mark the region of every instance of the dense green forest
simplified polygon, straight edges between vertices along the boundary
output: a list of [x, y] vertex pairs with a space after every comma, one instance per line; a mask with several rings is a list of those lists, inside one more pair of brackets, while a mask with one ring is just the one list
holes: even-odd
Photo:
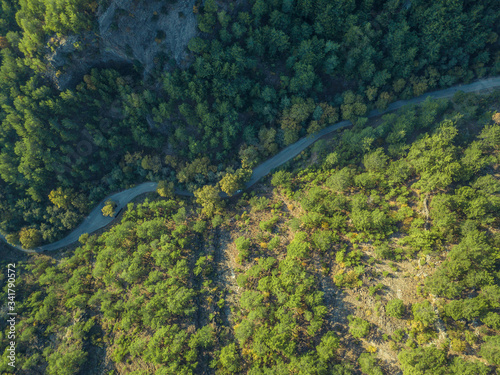
[[[342, 119], [356, 121], [372, 108], [383, 108], [398, 98], [409, 98], [431, 90], [500, 73], [499, 39], [500, 11], [495, 0], [471, 1], [389, 0], [286, 0], [229, 2], [210, 0], [194, 3], [193, 10], [198, 18], [199, 35], [189, 42], [188, 68], [180, 69], [166, 53], [157, 56], [155, 69], [146, 76], [135, 60], [130, 67], [117, 70], [99, 67], [89, 70], [75, 86], [59, 91], [50, 77], [68, 74], [64, 67], [56, 72], [48, 72], [48, 62], [70, 36], [81, 36], [73, 44], [76, 53], [84, 53], [89, 46], [89, 35], [98, 35], [97, 17], [112, 1], [89, 2], [77, 0], [2, 0], [0, 18], [0, 231], [11, 242], [30, 247], [56, 240], [76, 226], [86, 212], [107, 194], [146, 180], [160, 181], [193, 191], [208, 184], [232, 187], [247, 176], [250, 168], [300, 137]], [[152, 44], [168, 35], [151, 35]], [[165, 11], [174, 2], [165, 2]]]
[[[421, 107], [407, 106], [402, 110], [323, 139], [249, 193], [224, 201], [218, 195], [200, 194], [194, 199], [172, 200], [153, 194], [141, 203], [130, 203], [120, 223], [101, 235], [82, 235], [79, 247], [69, 256], [58, 259], [37, 253], [19, 266], [22, 277], [18, 282], [18, 374], [126, 373], [131, 374], [366, 374], [443, 375], [494, 374], [500, 364], [499, 211], [500, 90], [487, 96], [457, 93], [451, 101], [426, 101]], [[4, 353], [0, 367], [1, 372], [11, 372]], [[5, 319], [1, 319], [2, 329], [5, 338]], [[4, 339], [0, 351], [7, 350]]]
[[[117, 0], [0, 0], [0, 233], [11, 243], [30, 248], [57, 240], [77, 226], [95, 205], [108, 194], [147, 181], [159, 181], [158, 191], [129, 204], [112, 227], [95, 234], [81, 236], [75, 248], [53, 253], [33, 253], [16, 262], [16, 368], [8, 365], [8, 309], [0, 308], [0, 372], [8, 374], [187, 374], [318, 374], [488, 375], [500, 372], [500, 182], [500, 90], [481, 95], [458, 93], [450, 100], [433, 100], [367, 121], [369, 110], [386, 108], [393, 101], [500, 74], [500, 9], [496, 0], [246, 0], [240, 1], [192, 0], [197, 35], [190, 40], [182, 63], [165, 51], [154, 56], [154, 68], [146, 69], [128, 50], [111, 51], [125, 60], [112, 63], [98, 56], [106, 46], [100, 33], [103, 14], [115, 8], [110, 27], [116, 31], [136, 9], [149, 9], [147, 0], [135, 0], [128, 10]], [[283, 148], [340, 120], [351, 120], [352, 128], [324, 137], [251, 190], [231, 197], [251, 175], [251, 169]], [[9, 282], [4, 271], [0, 275], [1, 301], [9, 301]], [[162, 16], [175, 11], [176, 0], [160, 1]], [[151, 44], [172, 37], [152, 27]], [[108, 201], [101, 213], [114, 217], [116, 202]], [[174, 188], [194, 192], [194, 198], [173, 195]], [[150, 16], [151, 25], [161, 17], [155, 10]]]

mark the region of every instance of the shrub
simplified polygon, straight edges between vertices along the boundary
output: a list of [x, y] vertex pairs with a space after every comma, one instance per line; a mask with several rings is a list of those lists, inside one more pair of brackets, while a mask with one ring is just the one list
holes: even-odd
[[323, 252], [324, 252], [329, 249], [330, 249], [333, 244], [335, 237], [332, 231], [323, 230], [321, 231], [316, 232], [312, 235], [312, 239], [314, 244], [316, 248]]
[[424, 327], [428, 327], [434, 323], [436, 319], [436, 315], [433, 307], [429, 301], [424, 301], [420, 303], [415, 303], [412, 307], [413, 316], [415, 320], [422, 323]]
[[353, 184], [353, 180], [354, 172], [352, 169], [346, 167], [339, 171], [333, 174], [327, 181], [327, 185], [333, 190], [339, 192], [343, 192]]
[[381, 369], [378, 365], [377, 357], [373, 354], [367, 353], [363, 353], [359, 356], [358, 360], [361, 370], [364, 374], [371, 375], [383, 375], [383, 373]]
[[455, 357], [452, 362], [449, 366], [449, 374], [466, 375], [485, 375], [489, 373], [489, 368], [484, 364], [478, 361], [467, 361], [460, 357]]
[[223, 223], [223, 219], [221, 215], [215, 215], [212, 219], [212, 221], [211, 222], [213, 227], [215, 228], [222, 224]]
[[277, 237], [272, 238], [267, 245], [267, 247], [269, 250], [273, 250], [278, 246], [280, 242], [280, 238], [276, 236]]
[[375, 247], [375, 253], [377, 258], [380, 259], [392, 259], [394, 258], [394, 254], [392, 249], [391, 249], [387, 243], [383, 243], [380, 245]]
[[401, 342], [403, 339], [405, 334], [404, 330], [400, 329], [396, 329], [398, 330], [395, 330], [391, 337], [392, 337], [393, 340], [397, 342]]
[[158, 183], [157, 189], [157, 193], [162, 197], [173, 198], [174, 194], [175, 191], [173, 182], [169, 182], [163, 180]]
[[401, 351], [398, 356], [404, 375], [422, 375], [426, 374], [433, 375], [444, 375], [446, 372], [446, 356], [444, 352], [432, 346], [406, 350]]
[[487, 360], [489, 364], [496, 365], [500, 365], [500, 336], [493, 336], [489, 337], [484, 337], [485, 343], [482, 344], [479, 354]]
[[292, 257], [301, 258], [306, 258], [309, 254], [310, 247], [308, 242], [305, 242], [307, 237], [306, 233], [302, 232], [297, 232], [294, 239], [290, 243], [287, 247], [287, 255]]
[[377, 183], [377, 176], [371, 173], [362, 173], [360, 174], [355, 176], [354, 180], [357, 187], [361, 189], [372, 189], [376, 187]]
[[321, 342], [316, 348], [318, 355], [322, 360], [327, 361], [334, 357], [335, 351], [339, 346], [340, 340], [335, 334], [335, 332], [328, 332], [322, 337]]
[[274, 225], [276, 224], [279, 219], [279, 217], [277, 216], [275, 216], [270, 219], [266, 221], [261, 221], [259, 224], [259, 226], [262, 231], [266, 231], [271, 232]]
[[492, 328], [496, 330], [499, 330], [500, 328], [500, 316], [498, 313], [490, 312], [486, 315], [486, 317], [481, 319], [483, 323]]
[[389, 316], [394, 317], [400, 319], [403, 315], [405, 311], [405, 307], [403, 301], [400, 299], [394, 299], [390, 301], [389, 301], [386, 306], [386, 314]]
[[291, 182], [292, 176], [293, 175], [289, 172], [283, 171], [282, 170], [273, 174], [273, 176], [271, 180], [271, 184], [274, 186], [281, 187], [289, 187]]
[[241, 362], [240, 356], [236, 348], [236, 344], [232, 343], [222, 348], [219, 358], [220, 363], [222, 367], [229, 372], [238, 372], [241, 368], [240, 362]]
[[368, 171], [374, 173], [379, 173], [384, 171], [387, 165], [388, 157], [384, 153], [383, 148], [378, 149], [364, 156], [363, 160], [363, 164]]
[[381, 283], [378, 283], [378, 284], [369, 288], [369, 295], [372, 296], [378, 291], [383, 289], [384, 287], [385, 286]]
[[261, 211], [266, 209], [269, 203], [269, 199], [265, 197], [252, 197], [249, 201], [249, 202], [251, 206], [251, 210], [255, 212]]
[[249, 250], [251, 243], [250, 239], [244, 238], [246, 237], [241, 236], [235, 240], [236, 249], [238, 250], [238, 263], [240, 263], [247, 258], [249, 254]]
[[369, 333], [371, 326], [371, 324], [361, 318], [352, 316], [353, 315], [349, 315], [348, 317], [349, 323], [349, 331], [352, 335], [352, 336], [356, 338], [360, 338], [365, 337]]
[[103, 216], [107, 216], [112, 217], [115, 215], [115, 210], [117, 206], [116, 202], [109, 200], [107, 202], [106, 200], [104, 207], [102, 208], [102, 212]]
[[198, 220], [194, 222], [193, 226], [193, 230], [198, 233], [203, 233], [205, 230], [207, 226], [207, 222], [203, 220]]

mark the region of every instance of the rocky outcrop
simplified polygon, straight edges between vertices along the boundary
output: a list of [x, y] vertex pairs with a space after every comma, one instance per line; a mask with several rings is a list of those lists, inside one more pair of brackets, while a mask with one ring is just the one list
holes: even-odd
[[154, 66], [160, 63], [161, 55], [172, 57], [178, 64], [182, 64], [186, 56], [186, 48], [189, 41], [197, 32], [195, 15], [192, 10], [196, 0], [179, 0], [173, 4], [165, 1], [153, 1], [113, 0], [107, 9], [102, 11], [98, 19], [101, 43], [102, 53], [118, 57], [138, 60], [144, 67], [146, 71], [150, 71]]
[[45, 54], [45, 60], [47, 68], [46, 75], [53, 81], [55, 86], [61, 90], [75, 86], [89, 70], [91, 68], [102, 62], [102, 57], [99, 52], [97, 37], [92, 33], [83, 33], [85, 34], [65, 36], [58, 39], [51, 45], [55, 46], [52, 51]]
[[81, 34], [62, 37], [57, 42], [57, 47], [45, 55], [48, 68], [48, 75], [60, 90], [74, 86], [92, 67], [119, 67], [125, 65], [142, 65], [146, 77], [154, 68], [163, 69], [166, 63], [174, 61], [177, 65], [184, 67], [188, 65], [186, 48], [190, 39], [197, 34], [196, 17], [192, 10], [196, 0], [161, 1], [143, 0], [111, 0], [107, 6], [101, 6], [98, 11], [97, 16], [98, 33], [88, 32]]

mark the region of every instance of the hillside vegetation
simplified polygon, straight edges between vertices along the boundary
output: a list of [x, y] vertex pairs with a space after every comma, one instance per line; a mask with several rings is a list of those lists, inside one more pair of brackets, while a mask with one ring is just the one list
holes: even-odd
[[[219, 1], [193, 2], [192, 11], [197, 15], [199, 34], [188, 43], [189, 54], [182, 70], [165, 50], [154, 57], [154, 66], [147, 75], [137, 60], [117, 70], [96, 63], [74, 87], [59, 91], [51, 78], [67, 74], [100, 39], [96, 19], [109, 5], [110, 1], [48, 0], [1, 0], [0, 25], [0, 231], [10, 242], [29, 247], [54, 241], [73, 228], [94, 205], [109, 193], [146, 180], [164, 181], [192, 191], [221, 181], [221, 187], [230, 192], [248, 175], [248, 170], [283, 147], [340, 119], [356, 121], [372, 108], [383, 108], [398, 98], [410, 98], [428, 91], [500, 73], [499, 39], [500, 11], [495, 0], [472, 1], [390, 0], [335, 1], [317, 0], [250, 1], [234, 2]], [[114, 25], [125, 30], [126, 19], [134, 17], [133, 9], [118, 8]], [[48, 69], [62, 49], [68, 51], [67, 64], [56, 71]], [[170, 36], [152, 27], [150, 43], [160, 43]], [[161, 16], [155, 10], [147, 24], [153, 24]], [[168, 14], [172, 9], [166, 1], [160, 12]], [[129, 48], [115, 52], [131, 59]]]
[[[377, 374], [432, 375], [493, 374], [500, 364], [500, 290], [498, 285], [500, 185], [498, 178], [500, 134], [499, 91], [486, 96], [457, 94], [452, 101], [427, 101], [420, 107], [409, 107], [369, 123], [364, 122], [316, 144], [252, 191], [226, 203], [216, 195], [200, 194], [195, 200], [159, 199], [154, 194], [142, 203], [130, 203], [120, 223], [101, 235], [81, 236], [79, 249], [59, 260], [38, 253], [23, 263], [18, 298], [18, 374], [202, 374]], [[3, 354], [0, 371], [12, 372]], [[1, 340], [1, 352], [6, 349], [6, 340]], [[6, 319], [0, 319], [4, 336]]]

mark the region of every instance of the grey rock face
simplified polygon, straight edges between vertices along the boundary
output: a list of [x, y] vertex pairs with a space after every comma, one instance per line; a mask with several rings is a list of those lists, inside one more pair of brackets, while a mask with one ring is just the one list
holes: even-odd
[[143, 0], [111, 0], [108, 6], [101, 6], [98, 11], [97, 18], [99, 33], [87, 32], [77, 35], [72, 35], [61, 38], [56, 49], [46, 54], [48, 70], [47, 74], [60, 90], [64, 90], [77, 84], [92, 67], [104, 67], [138, 63], [143, 66], [145, 77], [156, 67], [162, 69], [167, 58], [173, 59], [179, 66], [184, 67], [188, 65], [186, 48], [190, 39], [197, 35], [196, 17], [192, 10], [196, 0], [179, 0], [173, 4], [165, 1]]
[[182, 64], [186, 56], [186, 48], [189, 40], [197, 34], [195, 15], [192, 10], [196, 0], [179, 0], [173, 4], [163, 1], [149, 1], [113, 0], [107, 9], [100, 14], [98, 18], [101, 43], [101, 54], [124, 59], [134, 59], [140, 61], [148, 73], [157, 63], [154, 58], [162, 52], [173, 57], [178, 64]]

